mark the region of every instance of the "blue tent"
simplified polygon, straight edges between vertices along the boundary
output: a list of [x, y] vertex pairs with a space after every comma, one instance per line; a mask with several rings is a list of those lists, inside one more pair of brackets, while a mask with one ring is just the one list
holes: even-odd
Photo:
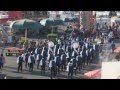
[[25, 19], [20, 19], [22, 20], [17, 20], [12, 22], [10, 26], [10, 28], [15, 29], [31, 29], [38, 30], [43, 26], [38, 22], [33, 20]]
[[19, 29], [17, 30], [24, 29], [25, 31], [25, 41], [27, 37], [27, 29], [39, 30], [42, 26], [39, 22], [33, 20], [27, 19], [20, 19], [22, 20], [17, 20], [13, 21], [10, 25], [10, 28], [15, 29]]
[[44, 26], [52, 26], [52, 34], [53, 32], [53, 26], [57, 26], [64, 25], [64, 21], [62, 19], [58, 19], [49, 18], [45, 19], [44, 19], [40, 21], [40, 24]]
[[59, 19], [47, 18], [48, 19], [44, 19], [40, 21], [40, 24], [44, 26], [51, 26], [64, 25], [64, 24], [63, 20]]

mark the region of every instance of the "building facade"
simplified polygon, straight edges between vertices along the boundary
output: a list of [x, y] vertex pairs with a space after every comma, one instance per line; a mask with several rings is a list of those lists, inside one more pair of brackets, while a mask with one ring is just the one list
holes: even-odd
[[46, 18], [48, 17], [48, 12], [46, 11], [0, 11], [0, 24], [4, 24], [5, 23], [9, 20], [12, 21], [22, 19], [36, 19], [34, 20]]
[[22, 11], [23, 17], [23, 18], [32, 19], [39, 19], [48, 18], [49, 16], [47, 11]]

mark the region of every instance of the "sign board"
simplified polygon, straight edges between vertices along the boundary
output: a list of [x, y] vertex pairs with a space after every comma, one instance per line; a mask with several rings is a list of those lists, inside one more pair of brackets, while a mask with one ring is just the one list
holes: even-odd
[[120, 75], [120, 62], [102, 62], [101, 76], [101, 79], [119, 79]]
[[7, 19], [8, 17], [8, 15], [0, 15], [0, 19]]

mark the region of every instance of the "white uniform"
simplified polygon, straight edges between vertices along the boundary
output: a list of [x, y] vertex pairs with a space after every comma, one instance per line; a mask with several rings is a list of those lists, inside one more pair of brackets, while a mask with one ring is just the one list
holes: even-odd
[[25, 61], [25, 54], [23, 54], [21, 55], [24, 61]]
[[38, 48], [35, 49], [35, 54], [37, 54], [37, 52]]
[[75, 55], [75, 51], [73, 51], [72, 54], [73, 57]]
[[41, 59], [40, 64], [42, 67], [42, 61]]
[[67, 67], [66, 71], [68, 72], [69, 71], [69, 67], [70, 61], [67, 65]]
[[95, 44], [93, 44], [93, 48], [95, 51]]
[[82, 54], [83, 51], [80, 52], [80, 57], [82, 58], [83, 57]]
[[88, 50], [86, 50], [86, 54], [88, 57]]
[[32, 56], [31, 54], [28, 58], [28, 63], [31, 63], [31, 56]]
[[41, 53], [42, 57], [43, 56], [44, 48], [44, 46]]
[[20, 55], [17, 59], [17, 63], [19, 63], [19, 59]]
[[40, 60], [39, 59], [39, 54], [37, 54], [36, 61]]
[[50, 69], [52, 66], [52, 59], [49, 64]]
[[56, 50], [56, 44], [54, 48], [54, 54]]
[[49, 60], [50, 56], [50, 54], [48, 54], [47, 60]]

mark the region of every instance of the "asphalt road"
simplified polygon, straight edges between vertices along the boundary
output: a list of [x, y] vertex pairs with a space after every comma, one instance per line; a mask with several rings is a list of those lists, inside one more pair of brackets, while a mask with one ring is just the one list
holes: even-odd
[[[1, 76], [0, 78], [4, 79], [2, 78], [6, 75], [11, 79], [24, 79], [22, 78], [27, 79], [50, 79], [50, 72], [48, 69], [45, 74], [46, 75], [42, 74], [41, 74], [40, 70], [37, 69], [35, 64], [34, 69], [34, 71], [32, 72], [28, 72], [28, 69], [25, 69], [24, 64], [23, 65], [23, 72], [17, 73], [17, 63], [16, 61], [17, 57], [13, 56], [6, 56], [8, 57], [4, 57], [6, 58], [6, 62], [3, 69], [0, 70], [0, 76]], [[87, 72], [95, 69], [101, 68], [101, 62], [102, 61], [102, 62], [106, 61], [110, 61], [114, 60], [114, 59], [116, 55], [116, 53], [112, 54], [109, 49], [105, 47], [104, 48], [104, 49], [102, 53], [100, 54], [100, 58], [101, 60], [99, 63], [100, 64], [91, 64], [90, 66], [86, 66], [84, 69], [79, 72], [78, 72], [76, 76], [74, 75], [73, 79], [84, 79], [83, 75]], [[69, 74], [65, 71], [63, 72], [61, 72], [59, 76], [58, 74], [56, 78], [52, 78], [54, 79], [67, 79], [67, 74]], [[116, 46], [119, 46], [119, 43], [117, 39], [116, 42], [117, 40]], [[107, 44], [107, 47], [109, 47], [110, 44]]]
[[[17, 68], [16, 57], [15, 56], [9, 57], [7, 55], [6, 60], [6, 65], [5, 63], [4, 68], [0, 70], [0, 71], [2, 75], [6, 75], [10, 77], [12, 79], [23, 79], [21, 78], [30, 79], [50, 79], [50, 72], [48, 69], [45, 74], [45, 75], [40, 73], [40, 70], [37, 69], [35, 64], [34, 69], [34, 71], [32, 72], [28, 72], [28, 69], [25, 69], [24, 64], [23, 65], [23, 72], [17, 73]], [[85, 66], [87, 67], [85, 68], [79, 72], [78, 72], [76, 76], [74, 75], [73, 79], [83, 79], [83, 75], [84, 73], [94, 69], [99, 67], [95, 65], [97, 64], [93, 64], [89, 66]], [[67, 74], [69, 74], [65, 71], [64, 71], [59, 74], [61, 75], [56, 75], [58, 76], [54, 79], [67, 79]]]

